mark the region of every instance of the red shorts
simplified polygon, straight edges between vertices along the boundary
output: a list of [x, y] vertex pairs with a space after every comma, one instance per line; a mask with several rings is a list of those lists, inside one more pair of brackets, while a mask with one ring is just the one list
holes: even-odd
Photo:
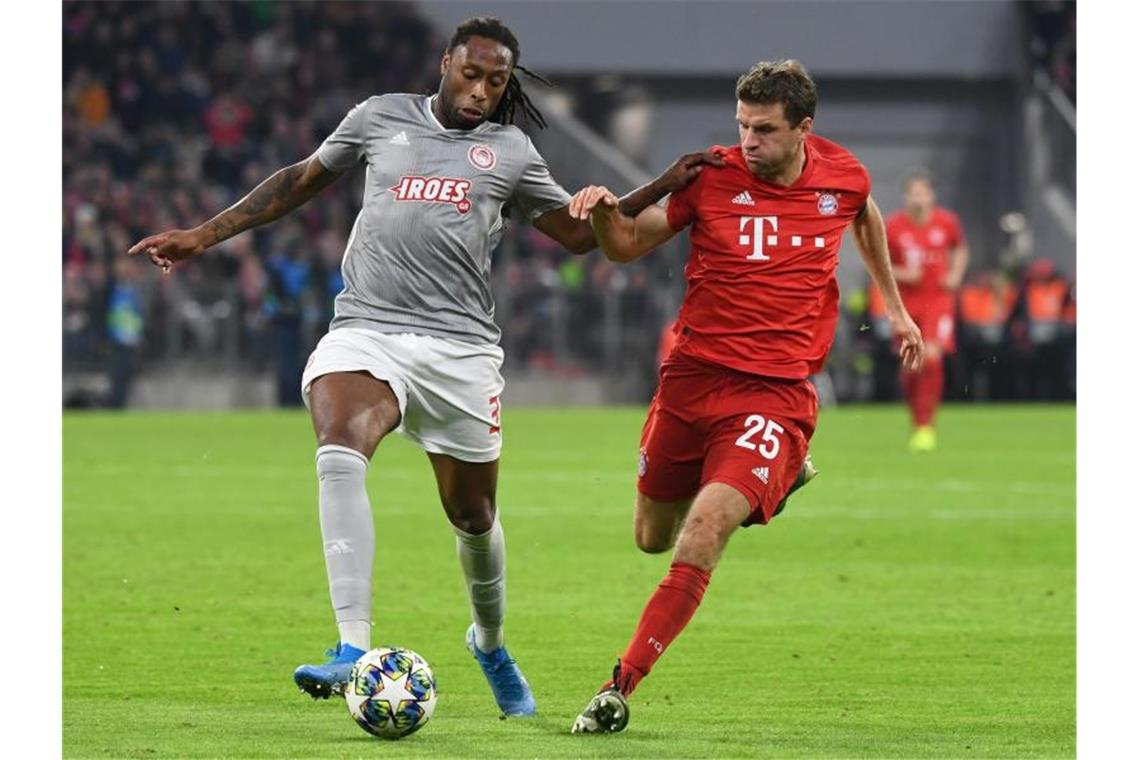
[[954, 297], [949, 293], [941, 293], [936, 295], [910, 298], [905, 301], [906, 308], [920, 329], [925, 343], [939, 346], [945, 355], [955, 352], [955, 320]]
[[804, 461], [817, 419], [819, 401], [812, 385], [806, 380], [785, 380], [746, 374], [674, 353], [662, 367], [660, 385], [651, 404], [642, 434], [638, 475], [638, 492], [655, 501], [668, 502], [692, 499], [706, 483], [716, 482], [730, 485], [746, 496], [753, 510], [742, 525], [767, 524], [795, 480]]

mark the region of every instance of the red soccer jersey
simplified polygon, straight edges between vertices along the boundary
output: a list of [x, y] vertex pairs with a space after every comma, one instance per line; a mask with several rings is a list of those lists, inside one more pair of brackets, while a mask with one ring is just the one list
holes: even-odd
[[692, 184], [671, 196], [667, 211], [669, 224], [675, 231], [692, 224], [690, 257], [686, 267], [687, 289], [678, 318], [681, 327], [677, 350], [693, 357], [752, 374], [779, 378], [802, 379], [821, 370], [832, 342], [838, 315], [839, 290], [835, 275], [842, 236], [850, 223], [864, 209], [870, 190], [870, 176], [856, 158], [837, 144], [809, 133], [805, 144], [806, 164], [799, 178], [787, 188], [760, 180], [748, 169], [739, 146], [725, 150], [726, 166], [719, 168], [706, 167]]
[[925, 225], [916, 223], [902, 210], [896, 212], [886, 219], [887, 240], [892, 262], [899, 267], [920, 267], [922, 274], [920, 282], [914, 285], [899, 284], [900, 293], [908, 303], [921, 299], [927, 300], [944, 293], [941, 282], [949, 270], [951, 251], [962, 243], [964, 238], [960, 222], [954, 213], [941, 207], [935, 207]]

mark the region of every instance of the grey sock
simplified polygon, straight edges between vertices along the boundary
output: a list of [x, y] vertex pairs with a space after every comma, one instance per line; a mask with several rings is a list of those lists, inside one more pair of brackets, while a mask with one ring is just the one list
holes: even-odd
[[[316, 464], [319, 481], [320, 522], [331, 598], [338, 624], [370, 621], [372, 569], [375, 543], [372, 513], [365, 486], [368, 461], [364, 455], [344, 446], [326, 445], [317, 449]], [[369, 641], [346, 641], [360, 649], [367, 649]], [[341, 632], [359, 629], [359, 626], [340, 626]]]
[[476, 634], [476, 645], [482, 652], [490, 652], [503, 644], [502, 626], [505, 612], [505, 546], [502, 528], [497, 513], [492, 526], [485, 534], [473, 535], [453, 527], [457, 537], [457, 547], [460, 563], [466, 580]]

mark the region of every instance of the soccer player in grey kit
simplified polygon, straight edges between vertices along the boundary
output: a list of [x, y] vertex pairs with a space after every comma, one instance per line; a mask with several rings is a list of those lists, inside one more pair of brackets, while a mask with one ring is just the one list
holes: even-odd
[[[195, 229], [167, 231], [141, 240], [128, 253], [144, 253], [163, 271], [242, 231], [272, 221], [304, 203], [361, 161], [367, 168], [362, 209], [353, 226], [342, 265], [345, 285], [335, 302], [335, 317], [304, 369], [302, 387], [318, 441], [319, 511], [330, 593], [340, 638], [327, 663], [296, 668], [294, 682], [316, 699], [342, 693], [354, 661], [371, 647], [371, 582], [375, 536], [364, 476], [373, 453], [385, 435], [396, 429], [424, 449], [433, 467], [442, 504], [455, 533], [473, 617], [465, 642], [485, 674], [500, 709], [507, 715], [531, 715], [536, 709], [530, 687], [504, 645], [505, 547], [495, 501], [500, 443], [501, 352], [488, 277], [492, 252], [503, 233], [503, 206], [510, 206], [575, 255], [597, 246], [590, 223], [570, 218], [568, 193], [555, 182], [527, 135], [512, 124], [517, 107], [541, 125], [543, 119], [523, 93], [516, 75], [519, 45], [511, 31], [495, 19], [474, 18], [457, 27], [442, 58], [440, 91], [435, 95], [385, 94], [358, 103], [311, 157], [276, 172], [233, 206]], [[691, 181], [705, 163], [721, 163], [709, 153], [683, 156], [655, 182], [622, 198], [621, 212], [631, 215]]]

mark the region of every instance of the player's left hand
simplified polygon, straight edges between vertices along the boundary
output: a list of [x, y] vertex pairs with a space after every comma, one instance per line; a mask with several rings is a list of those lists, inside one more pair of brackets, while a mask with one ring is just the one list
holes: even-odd
[[617, 211], [619, 200], [615, 194], [604, 186], [595, 186], [591, 185], [583, 188], [576, 193], [572, 198], [569, 205], [570, 218], [588, 221], [592, 212], [600, 205], [607, 212]]
[[911, 372], [918, 371], [923, 365], [925, 349], [921, 332], [911, 317], [905, 311], [898, 317], [892, 319], [892, 330], [899, 344], [899, 356], [903, 369]]
[[657, 178], [656, 182], [668, 193], [676, 192], [690, 184], [703, 170], [707, 166], [724, 166], [725, 162], [721, 151], [712, 149], [702, 152], [686, 154], [677, 159], [670, 167]]
[[961, 277], [956, 277], [952, 274], [946, 274], [941, 281], [941, 285], [944, 290], [952, 292], [956, 291], [960, 288], [961, 282]]

